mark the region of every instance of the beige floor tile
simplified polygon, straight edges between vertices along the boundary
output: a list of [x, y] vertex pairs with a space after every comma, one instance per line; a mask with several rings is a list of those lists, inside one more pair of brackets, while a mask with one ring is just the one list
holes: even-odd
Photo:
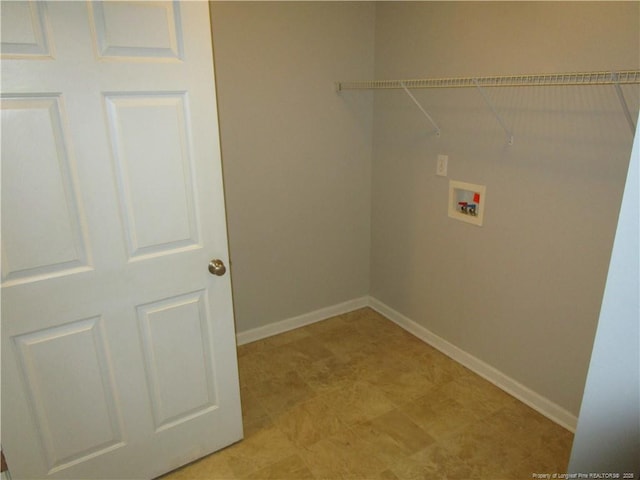
[[380, 429], [375, 427], [371, 422], [363, 422], [351, 426], [350, 428], [363, 442], [367, 444], [367, 450], [371, 452], [377, 459], [381, 461], [387, 470], [391, 467], [401, 458], [405, 458], [411, 453], [397, 441]]
[[281, 431], [275, 427], [271, 427], [263, 430], [224, 450], [220, 454], [226, 461], [235, 476], [239, 478], [245, 477], [259, 470], [267, 467], [296, 453], [295, 447]]
[[259, 431], [272, 426], [272, 421], [256, 396], [247, 387], [241, 389], [241, 398], [244, 435], [246, 439]]
[[383, 328], [392, 323], [387, 320], [387, 319], [374, 310], [368, 307], [363, 307], [340, 315], [344, 322], [353, 325], [363, 322], [367, 325], [370, 324], [376, 324]]
[[276, 376], [259, 382], [251, 389], [256, 396], [256, 398], [269, 415], [274, 416], [286, 410], [315, 396], [314, 392], [300, 377], [295, 371], [289, 371], [282, 375]]
[[343, 359], [334, 356], [313, 362], [308, 368], [297, 372], [300, 376], [313, 390], [319, 394], [325, 393], [329, 391], [346, 388], [363, 375], [359, 373], [359, 365], [357, 361]]
[[354, 327], [350, 326], [344, 326], [343, 328], [337, 329], [324, 333], [319, 334], [317, 338], [332, 354], [343, 360], [359, 360], [371, 356], [375, 351], [375, 345], [368, 341], [366, 337]]
[[518, 465], [524, 473], [528, 473], [530, 474], [534, 472], [539, 473], [566, 473], [568, 466], [570, 454], [570, 449], [564, 452], [545, 448], [539, 448], [531, 451], [530, 455], [528, 458]]
[[301, 328], [315, 338], [322, 334], [327, 334], [327, 333], [342, 329], [347, 327], [347, 324], [342, 316], [335, 316], [320, 322], [314, 323]]
[[369, 422], [374, 428], [386, 434], [393, 439], [402, 447], [406, 454], [411, 454], [432, 444], [434, 440], [427, 432], [416, 424], [397, 409], [375, 418]]
[[451, 372], [439, 366], [435, 365], [426, 365], [421, 371], [422, 375], [435, 386], [438, 387], [442, 386], [452, 381], [456, 378]]
[[197, 461], [191, 463], [160, 478], [163, 480], [200, 480], [204, 479], [219, 480], [235, 480], [236, 476], [227, 461], [225, 456], [221, 451], [207, 456]]
[[243, 430], [245, 438], [248, 438], [262, 431], [273, 427], [273, 423], [271, 419], [268, 415], [263, 415], [265, 416], [254, 417], [249, 420], [243, 420]]
[[370, 309], [365, 308], [238, 348], [245, 440], [165, 476], [163, 480], [308, 479], [408, 480], [415, 479], [475, 479], [502, 480], [529, 479], [533, 473], [564, 473], [568, 461], [573, 435]]
[[262, 351], [257, 351], [248, 352], [238, 358], [239, 379], [241, 388], [249, 387], [254, 385], [264, 379], [265, 375], [262, 366], [265, 358]]
[[315, 477], [322, 479], [365, 479], [373, 477], [386, 470], [385, 464], [370, 449], [369, 443], [358, 434], [348, 428], [343, 430], [338, 434], [324, 439], [304, 449], [300, 449], [299, 453]]
[[451, 359], [433, 347], [425, 343], [413, 335], [403, 330], [402, 334], [389, 338], [386, 344], [395, 348], [405, 355], [417, 361], [422, 365], [437, 364], [447, 364]]
[[469, 424], [463, 429], [448, 436], [440, 441], [441, 445], [461, 459], [470, 463], [474, 463], [476, 458], [480, 455], [483, 455], [485, 450], [493, 448], [493, 445], [501, 440], [501, 435], [490, 428], [486, 422], [478, 420]]
[[414, 480], [424, 480], [428, 479], [449, 480], [467, 480], [481, 478], [475, 474], [477, 470], [436, 443], [429, 447], [409, 457], [400, 459], [397, 463], [391, 470], [399, 479]]
[[376, 312], [368, 308], [364, 308], [343, 315], [345, 322], [354, 327], [370, 341], [377, 343], [381, 340], [388, 341], [391, 337], [398, 336], [403, 336], [407, 333], [398, 326], [388, 320]]
[[401, 480], [394, 472], [390, 470], [386, 470], [382, 472], [376, 477], [372, 477], [376, 480]]
[[305, 356], [310, 362], [314, 362], [323, 359], [329, 358], [333, 356], [333, 353], [329, 350], [319, 341], [311, 337], [295, 340], [294, 342], [288, 343], [287, 347]]
[[517, 464], [515, 459], [510, 459], [507, 463], [498, 462], [491, 458], [486, 458], [470, 465], [474, 475], [474, 478], [492, 480], [523, 480], [532, 478], [531, 472], [522, 475], [520, 471], [513, 466]]
[[303, 480], [315, 478], [300, 456], [296, 454], [281, 460], [250, 474], [242, 478], [260, 480]]
[[428, 365], [432, 367], [437, 367], [441, 369], [454, 379], [464, 378], [466, 376], [475, 374], [462, 365], [443, 354], [437, 352], [430, 355], [431, 360]]
[[528, 459], [521, 464], [536, 472], [565, 473], [568, 465], [573, 439], [573, 434], [561, 427], [543, 418], [542, 425], [536, 424], [533, 425], [530, 432], [530, 441], [525, 444], [524, 448], [529, 454]]
[[237, 354], [239, 358], [252, 353], [256, 353], [264, 350], [268, 348], [268, 346], [264, 340], [259, 340], [261, 341], [257, 341], [237, 346]]
[[284, 373], [300, 371], [309, 367], [313, 360], [311, 356], [295, 348], [291, 348], [291, 343], [281, 347], [264, 351], [260, 355], [259, 361], [260, 361], [259, 369], [262, 373], [264, 379], [283, 375]]
[[524, 404], [520, 403], [506, 405], [485, 419], [491, 429], [504, 437], [510, 438], [511, 442], [528, 448], [537, 447], [541, 442], [540, 437], [549, 433], [549, 429], [552, 422]]
[[512, 478], [514, 466], [522, 463], [527, 459], [528, 453], [526, 449], [515, 443], [508, 437], [491, 430], [486, 422], [478, 421], [462, 431], [440, 442], [442, 446], [470, 465], [481, 478]]
[[562, 427], [534, 412], [535, 416], [540, 417], [540, 423], [536, 422], [534, 427], [531, 430], [531, 435], [525, 446], [532, 450], [547, 450], [550, 452], [566, 452], [570, 451], [573, 443], [574, 435], [570, 432]]
[[369, 382], [359, 380], [345, 388], [324, 394], [334, 406], [340, 417], [345, 423], [350, 424], [367, 421], [394, 409], [395, 405], [379, 390]]
[[478, 420], [478, 417], [457, 401], [439, 393], [436, 389], [429, 395], [421, 397], [400, 407], [400, 410], [421, 427], [435, 439], [440, 440], [448, 436], [458, 432]]
[[404, 355], [401, 349], [387, 345], [370, 345], [371, 351], [365, 349], [361, 350], [367, 354], [359, 360], [363, 369], [366, 369], [370, 374], [375, 375], [383, 370], [389, 370], [397, 372], [407, 372], [420, 371], [426, 367], [418, 362]]
[[437, 352], [422, 356], [417, 354], [413, 355], [410, 350], [406, 350], [398, 349], [398, 353], [402, 358], [396, 363], [403, 366], [403, 371], [417, 371], [436, 387], [442, 386], [458, 378], [464, 377], [468, 374], [468, 370], [461, 366], [453, 367], [449, 364], [454, 362], [447, 357]]
[[470, 372], [469, 373], [454, 379], [442, 386], [439, 391], [443, 394], [454, 399], [479, 417], [484, 417], [493, 414], [508, 405], [515, 405], [519, 403], [516, 399], [489, 382]]
[[337, 433], [347, 426], [340, 418], [336, 409], [331, 402], [326, 402], [324, 397], [316, 397], [299, 404], [273, 417], [274, 424], [297, 446], [302, 447], [306, 447], [311, 445], [324, 438], [329, 437]]
[[437, 387], [424, 375], [419, 371], [399, 371], [392, 368], [384, 368], [379, 370], [370, 372], [365, 378], [384, 393], [386, 397], [397, 405], [402, 405], [428, 394]]
[[241, 396], [241, 403], [243, 416], [243, 420], [261, 416], [266, 415], [266, 412], [258, 400], [257, 396], [249, 386], [242, 386], [240, 390]]
[[266, 338], [267, 339], [262, 340], [266, 348], [275, 348], [283, 346], [291, 343], [295, 341], [301, 340], [307, 338], [312, 338], [310, 332], [303, 328], [299, 328], [292, 330], [288, 331], [281, 334]]

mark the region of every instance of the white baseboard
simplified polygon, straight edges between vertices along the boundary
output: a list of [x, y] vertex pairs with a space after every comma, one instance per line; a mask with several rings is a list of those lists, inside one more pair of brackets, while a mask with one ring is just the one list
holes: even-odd
[[365, 307], [369, 305], [369, 296], [365, 296], [354, 299], [335, 305], [323, 308], [315, 311], [260, 327], [242, 332], [236, 333], [237, 344], [241, 345], [282, 333], [314, 323], [361, 308]]
[[358, 298], [301, 315], [257, 328], [237, 333], [237, 344], [241, 345], [266, 338], [314, 323], [361, 308], [369, 306], [410, 333], [474, 372], [537, 411], [551, 420], [574, 433], [577, 425], [577, 417], [568, 411], [548, 399], [516, 381], [495, 368], [454, 345], [373, 297], [364, 296]]
[[404, 329], [487, 380], [524, 403], [556, 423], [574, 433], [577, 425], [577, 417], [565, 409], [509, 377], [498, 370], [436, 335], [426, 328], [411, 320], [375, 298], [369, 297], [369, 306]]

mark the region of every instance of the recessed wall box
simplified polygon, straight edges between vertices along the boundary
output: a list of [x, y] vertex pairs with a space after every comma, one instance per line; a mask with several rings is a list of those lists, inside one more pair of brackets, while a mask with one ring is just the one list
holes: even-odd
[[449, 193], [448, 216], [452, 218], [479, 226], [483, 224], [484, 209], [486, 201], [486, 186], [473, 184], [451, 180], [449, 183]]

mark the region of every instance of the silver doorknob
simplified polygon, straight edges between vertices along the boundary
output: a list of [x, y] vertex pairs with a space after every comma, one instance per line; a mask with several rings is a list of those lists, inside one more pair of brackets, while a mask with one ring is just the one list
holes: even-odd
[[208, 269], [211, 274], [218, 276], [223, 276], [226, 272], [226, 268], [222, 260], [218, 259], [214, 259], [209, 262]]

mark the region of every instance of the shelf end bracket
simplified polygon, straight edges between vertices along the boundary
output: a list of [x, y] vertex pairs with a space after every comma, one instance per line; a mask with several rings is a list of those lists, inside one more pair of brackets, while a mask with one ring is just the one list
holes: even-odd
[[404, 82], [400, 81], [400, 84], [406, 93], [425, 116], [431, 123], [434, 127], [436, 136], [441, 136], [441, 131], [439, 127], [433, 119], [429, 114], [422, 106], [409, 90], [406, 86]]
[[514, 142], [514, 137], [512, 132], [505, 124], [502, 118], [498, 113], [481, 87], [476, 78], [472, 78], [473, 82], [477, 89], [481, 95], [484, 101], [491, 111], [505, 132], [507, 136], [507, 143], [512, 146]]
[[631, 115], [626, 101], [619, 83], [618, 76], [617, 72], [611, 71], [611, 79], [614, 83], [614, 86], [623, 111], [629, 125], [632, 135], [634, 135], [636, 128], [635, 124]]

